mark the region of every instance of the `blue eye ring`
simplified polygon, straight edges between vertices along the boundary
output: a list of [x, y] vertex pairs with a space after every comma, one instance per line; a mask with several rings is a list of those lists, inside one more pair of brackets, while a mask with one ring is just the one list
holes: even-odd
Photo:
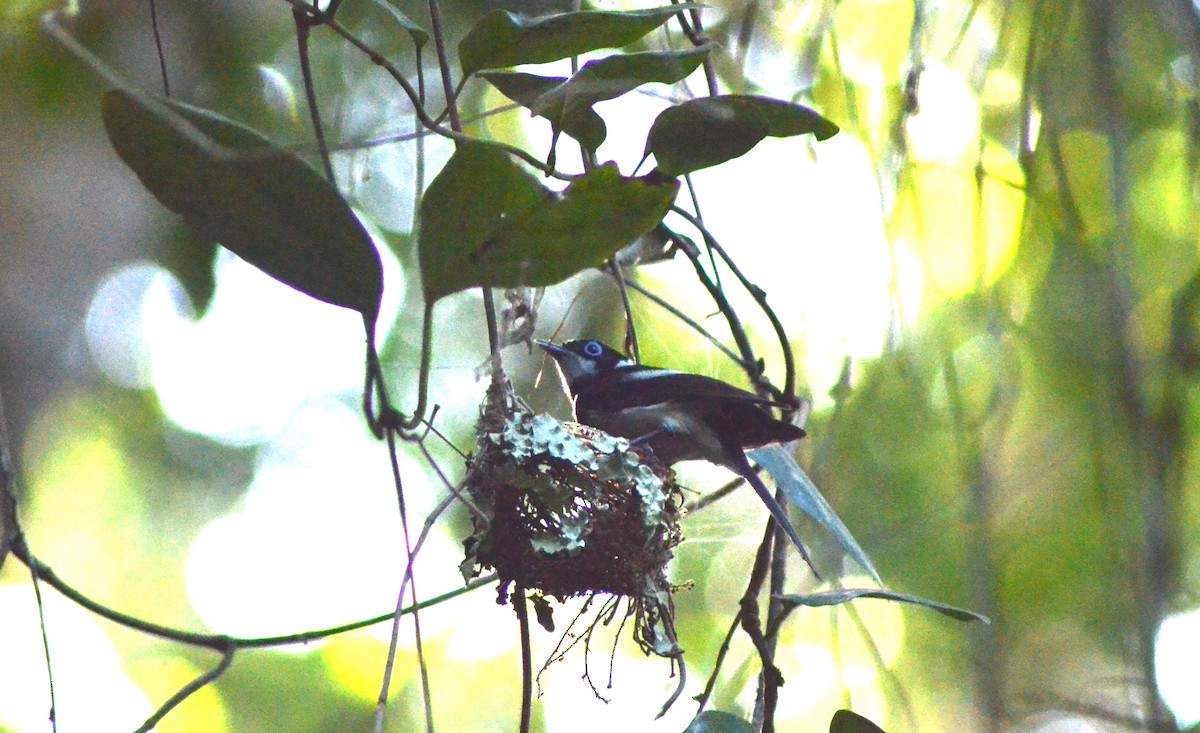
[[601, 355], [603, 351], [601, 345], [596, 341], [588, 341], [583, 346], [583, 354], [590, 357], [597, 357]]

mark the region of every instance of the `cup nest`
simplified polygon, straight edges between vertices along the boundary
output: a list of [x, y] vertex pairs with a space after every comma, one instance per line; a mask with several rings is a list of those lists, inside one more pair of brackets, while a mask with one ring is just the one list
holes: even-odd
[[474, 532], [464, 543], [467, 553], [461, 569], [467, 579], [493, 568], [500, 579], [502, 600], [511, 585], [559, 599], [602, 593], [626, 597], [635, 605], [640, 622], [635, 634], [644, 648], [662, 656], [679, 655], [673, 628], [671, 590], [665, 569], [682, 537], [679, 525], [682, 494], [671, 469], [658, 461], [650, 451], [585, 425], [561, 422], [545, 414], [534, 415], [509, 396], [491, 395], [484, 407], [478, 432], [478, 450], [467, 472], [466, 490], [479, 511], [473, 514]]

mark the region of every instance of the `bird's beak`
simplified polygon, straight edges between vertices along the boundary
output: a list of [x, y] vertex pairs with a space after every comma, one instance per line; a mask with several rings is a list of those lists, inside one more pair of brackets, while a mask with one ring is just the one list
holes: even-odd
[[557, 360], [557, 359], [570, 353], [561, 346], [545, 339], [536, 339], [535, 343]]

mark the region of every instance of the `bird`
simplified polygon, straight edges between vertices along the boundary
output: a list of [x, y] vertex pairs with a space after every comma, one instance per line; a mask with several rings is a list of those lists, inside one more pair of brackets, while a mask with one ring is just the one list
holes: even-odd
[[540, 339], [536, 343], [554, 359], [573, 402], [577, 421], [650, 449], [667, 466], [686, 460], [703, 460], [732, 470], [750, 484], [777, 522], [783, 527], [810, 567], [813, 563], [785, 512], [751, 466], [744, 451], [775, 443], [785, 443], [805, 437], [804, 429], [775, 418], [765, 409], [779, 404], [711, 377], [638, 364], [617, 350], [597, 340], [575, 339], [560, 344]]

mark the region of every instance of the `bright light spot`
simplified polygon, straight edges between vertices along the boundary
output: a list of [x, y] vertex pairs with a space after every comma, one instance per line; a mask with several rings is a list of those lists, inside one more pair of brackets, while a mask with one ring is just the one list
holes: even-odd
[[1128, 147], [1128, 158], [1135, 174], [1129, 202], [1129, 212], [1135, 222], [1161, 238], [1194, 238], [1197, 230], [1195, 218], [1192, 213], [1194, 199], [1192, 179], [1188, 162], [1191, 143], [1182, 131], [1175, 130], [1150, 130], [1139, 135]]
[[1023, 87], [1023, 81], [1005, 69], [993, 69], [987, 73], [980, 101], [984, 105], [991, 107], [997, 107], [1014, 105], [1020, 101]]
[[[147, 318], [144, 322], [154, 383], [164, 414], [182, 428], [233, 445], [255, 444], [271, 438], [304, 400], [319, 395], [354, 392], [362, 389], [364, 354], [362, 322], [359, 313], [320, 302], [279, 282], [223, 249], [216, 264], [216, 289], [208, 312], [196, 323], [173, 317]], [[403, 278], [394, 257], [381, 247], [386, 287], [379, 323], [390, 324], [402, 296]]]
[[471, 624], [456, 624], [446, 650], [446, 658], [461, 663], [474, 663], [481, 660], [502, 657], [514, 652], [519, 639], [514, 630], [514, 614], [511, 606], [499, 606], [495, 600], [495, 592], [487, 588], [451, 600], [445, 610], [434, 610], [434, 614], [459, 618], [471, 618]]
[[[125, 674], [111, 643], [89, 613], [54, 593], [44, 594], [46, 621], [52, 645], [57, 721], [60, 730], [127, 731], [135, 728], [151, 714], [153, 709], [145, 695]], [[0, 666], [0, 727], [20, 733], [31, 733], [49, 730], [50, 703], [43, 650], [33, 592], [26, 584], [0, 586], [0, 647], [3, 651], [3, 662]]]
[[1038, 715], [1035, 719], [1026, 722], [1024, 729], [1034, 733], [1104, 733], [1110, 729], [1109, 727], [1089, 718], [1067, 713], [1054, 712]]
[[296, 93], [291, 83], [283, 73], [273, 67], [259, 64], [256, 68], [259, 74], [262, 95], [269, 108], [278, 114], [294, 122], [298, 122], [300, 117]]
[[921, 74], [918, 94], [919, 112], [909, 117], [906, 124], [913, 162], [929, 163], [934, 162], [950, 165], [966, 165], [974, 161], [978, 153], [980, 129], [980, 115], [978, 102], [961, 73], [939, 65], [931, 65]]
[[[828, 390], [836, 383], [845, 357], [870, 358], [879, 355], [898, 316], [910, 322], [917, 317], [922, 293], [921, 271], [903, 249], [889, 247], [881, 219], [881, 206], [868, 153], [857, 139], [844, 134], [814, 146], [806, 138], [766, 139], [745, 156], [692, 175], [702, 201], [720, 202], [703, 210], [708, 228], [732, 254], [747, 277], [766, 291], [770, 304], [790, 331], [818, 409], [829, 404]], [[672, 265], [644, 268], [642, 277], [689, 277], [685, 270]], [[757, 312], [757, 306], [737, 288], [726, 288], [738, 313]], [[695, 309], [711, 309], [711, 301], [697, 291]], [[686, 309], [688, 296], [677, 296], [674, 303]], [[684, 286], [672, 280], [662, 290]]]
[[900, 81], [909, 53], [909, 32], [913, 19], [913, 4], [899, 0], [846, 0], [836, 4], [835, 19], [835, 30], [837, 34], [840, 68], [845, 77], [859, 85], [881, 89], [886, 85]]
[[[688, 705], [690, 697], [703, 691], [703, 681], [690, 674], [687, 686], [675, 705], [660, 719], [654, 718], [676, 687], [678, 677], [671, 674], [669, 660], [645, 656], [630, 642], [631, 628], [627, 623], [613, 662], [612, 686], [609, 686], [609, 659], [612, 642], [610, 633], [599, 633], [592, 641], [588, 669], [596, 691], [582, 677], [584, 670], [584, 652], [582, 643], [563, 659], [554, 663], [540, 675], [545, 730], [571, 730], [583, 733], [619, 730], [676, 733], [686, 728], [695, 713], [694, 707]], [[555, 619], [573, 618], [575, 611], [573, 606], [556, 605]], [[535, 658], [543, 658], [547, 650], [535, 651]], [[619, 626], [614, 623], [601, 629], [606, 632]], [[597, 698], [597, 692], [605, 698], [606, 702]], [[596, 604], [590, 614], [594, 618]], [[557, 640], [561, 630], [552, 637]]]
[[906, 185], [899, 193], [890, 224], [897, 247], [910, 250], [934, 296], [947, 297], [970, 292], [980, 285], [991, 283], [1008, 268], [1015, 254], [1020, 233], [1019, 228], [1024, 202], [1023, 192], [999, 180], [986, 178], [982, 188], [982, 199], [974, 176], [968, 171], [955, 167], [929, 165], [912, 168]]
[[823, 6], [815, 3], [790, 3], [777, 5], [772, 12], [756, 19], [756, 28], [745, 49], [744, 74], [762, 89], [761, 93], [789, 100], [797, 91], [806, 89], [812, 84], [813, 68], [816, 60], [813, 27], [823, 21], [819, 15], [826, 12]]
[[[213, 521], [199, 534], [188, 555], [186, 584], [195, 610], [208, 625], [224, 634], [255, 636], [322, 628], [376, 615], [394, 607], [405, 554], [387, 450], [368, 433], [356, 411], [338, 402], [309, 402], [262, 452], [261, 461], [241, 510]], [[419, 465], [405, 454], [399, 454], [406, 501], [414, 532], [419, 530], [419, 519], [430, 513], [435, 497]], [[451, 541], [433, 532], [420, 558], [454, 569], [460, 559], [446, 559]], [[435, 594], [452, 586], [420, 573], [422, 593]]]
[[[417, 180], [417, 143], [411, 141], [383, 144], [337, 154], [333, 159], [338, 182], [362, 215], [383, 229], [404, 234], [412, 233], [417, 196], [415, 187]], [[454, 150], [453, 145], [439, 135], [424, 139], [423, 146], [425, 185], [430, 181], [449, 159]], [[397, 117], [358, 136], [363, 139], [376, 138], [395, 133]]]
[[1155, 642], [1155, 665], [1160, 695], [1175, 716], [1181, 729], [1191, 727], [1200, 721], [1200, 697], [1196, 693], [1196, 677], [1195, 662], [1200, 656], [1200, 609], [1166, 617], [1161, 623]]
[[1200, 77], [1190, 55], [1180, 55], [1173, 60], [1170, 65], [1173, 78], [1180, 86], [1187, 95], [1194, 96], [1200, 93]]
[[[388, 650], [388, 642], [364, 630], [356, 630], [329, 638], [322, 647], [320, 652], [329, 677], [340, 690], [364, 702], [377, 700]], [[406, 658], [397, 658], [394, 669], [402, 671], [410, 667]]]
[[100, 285], [92, 299], [85, 322], [88, 346], [98, 367], [112, 382], [125, 387], [141, 389], [151, 387], [150, 350], [147, 337], [152, 328], [145, 326], [147, 319], [166, 320], [179, 322], [192, 319], [192, 310], [186, 294], [175, 279], [160, 266], [148, 262], [138, 262], [123, 267], [108, 275]]
[[1036, 150], [1040, 132], [1040, 128], [1042, 117], [1040, 110], [1035, 107], [1031, 107], [1029, 113], [1028, 128], [1026, 144], [1026, 148], [1031, 151]]
[[[42, 406], [22, 450], [31, 479], [24, 518], [33, 543], [43, 556], [53, 558], [56, 569], [68, 577], [87, 577], [93, 592], [119, 589], [124, 569], [113, 557], [142, 557], [145, 553], [145, 536], [137, 519], [144, 514], [145, 493], [132, 490], [133, 478], [119, 421], [111, 412], [113, 406], [86, 392], [64, 394]], [[123, 531], [112, 531], [118, 525]]]

